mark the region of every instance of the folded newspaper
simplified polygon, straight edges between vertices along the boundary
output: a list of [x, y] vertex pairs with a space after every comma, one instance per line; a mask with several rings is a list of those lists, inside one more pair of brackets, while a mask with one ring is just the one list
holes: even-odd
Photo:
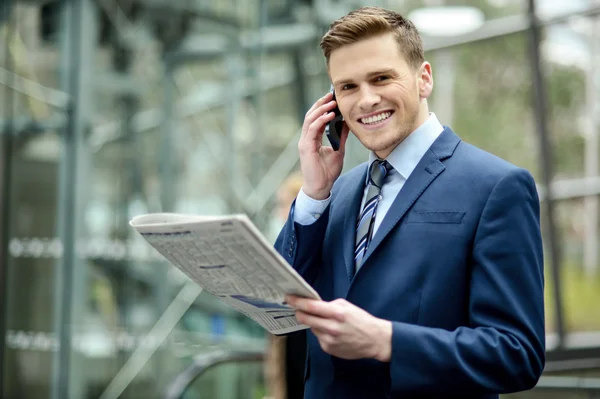
[[306, 329], [308, 327], [297, 322], [294, 309], [284, 303], [285, 294], [294, 294], [300, 296], [319, 299], [318, 294], [276, 251], [246, 215], [241, 214], [212, 217], [166, 213], [139, 215], [129, 222], [148, 242], [174, 266], [180, 270], [204, 290], [255, 321], [271, 333], [278, 335]]

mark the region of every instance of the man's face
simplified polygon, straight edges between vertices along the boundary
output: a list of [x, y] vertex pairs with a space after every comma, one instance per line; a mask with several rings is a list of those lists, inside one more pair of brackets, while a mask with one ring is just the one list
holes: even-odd
[[401, 53], [393, 33], [366, 39], [337, 49], [330, 54], [329, 67], [330, 77], [334, 85], [338, 106], [349, 128], [366, 148], [375, 152], [380, 158], [384, 158], [427, 118], [427, 107], [422, 107], [421, 101], [430, 95], [432, 82], [423, 82], [424, 72], [426, 81], [431, 75], [430, 65], [426, 62], [418, 71], [410, 67]]

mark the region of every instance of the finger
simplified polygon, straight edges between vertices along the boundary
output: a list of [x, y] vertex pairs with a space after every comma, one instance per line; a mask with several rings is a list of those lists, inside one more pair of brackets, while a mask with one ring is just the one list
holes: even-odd
[[298, 300], [302, 299], [302, 297], [295, 295], [291, 294], [287, 294], [284, 299], [286, 303], [292, 306], [294, 306], [294, 302]]
[[322, 141], [322, 136], [324, 132], [325, 126], [326, 124], [335, 118], [335, 113], [331, 112], [327, 112], [319, 117], [313, 122], [311, 124], [307, 130], [305, 137], [306, 140], [311, 141], [315, 141], [321, 143]]
[[319, 339], [323, 336], [328, 334], [326, 332], [320, 329], [313, 327], [312, 326], [311, 330], [315, 336]]
[[322, 105], [306, 115], [303, 126], [304, 126], [303, 133], [307, 134], [306, 133], [312, 124], [320, 118], [324, 116], [329, 114], [335, 107], [335, 101], [331, 101]]
[[316, 330], [329, 335], [336, 336], [340, 334], [340, 330], [339, 323], [336, 321], [331, 319], [323, 318], [306, 313], [301, 311], [296, 311], [296, 318], [300, 324], [304, 324]]
[[316, 101], [306, 113], [306, 115], [308, 115], [314, 111], [317, 108], [329, 101], [333, 98], [331, 93], [329, 92], [322, 97]]
[[311, 328], [311, 330], [314, 334], [320, 343], [323, 348], [323, 345], [330, 346], [335, 343], [335, 337], [325, 331], [314, 328]]
[[290, 294], [286, 296], [286, 302], [290, 305], [295, 308], [299, 305], [296, 305], [300, 302], [313, 300], [315, 299], [306, 298], [291, 294]]
[[304, 298], [300, 298], [294, 302], [293, 306], [298, 310], [316, 316], [329, 319], [334, 318], [338, 318], [340, 312], [339, 305], [334, 303]]

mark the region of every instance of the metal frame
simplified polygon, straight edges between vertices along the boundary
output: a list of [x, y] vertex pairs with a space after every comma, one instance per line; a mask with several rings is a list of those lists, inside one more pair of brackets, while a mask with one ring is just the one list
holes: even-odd
[[492, 20], [487, 22], [477, 31], [453, 37], [439, 38], [425, 37], [425, 51], [432, 51], [452, 47], [522, 32], [529, 31], [534, 23], [539, 28], [552, 25], [564, 23], [574, 17], [590, 17], [600, 15], [600, 5], [588, 5], [578, 10], [564, 13], [551, 18], [541, 18], [536, 15], [535, 22], [532, 22], [530, 11], [531, 5], [528, 0], [528, 10], [527, 14], [505, 17]]
[[[267, 355], [262, 351], [220, 351], [198, 356], [187, 368], [176, 376], [165, 392], [163, 399], [180, 399], [185, 393], [188, 388], [192, 384], [206, 372], [213, 368], [223, 364], [238, 362], [248, 362], [263, 361]], [[592, 394], [596, 393], [600, 394], [600, 378], [579, 377], [565, 376], [542, 376], [534, 388], [536, 390], [567, 391], [573, 391], [586, 392]], [[545, 371], [566, 371], [571, 369], [563, 369], [555, 367], [551, 370], [546, 369]], [[600, 358], [595, 360], [600, 362]]]
[[[0, 135], [2, 155], [0, 169], [0, 187], [3, 194], [0, 198], [0, 337], [2, 337], [2, 342], [0, 342], [0, 396], [4, 396], [2, 380], [4, 375], [4, 367], [6, 323], [7, 295], [9, 261], [8, 246], [10, 231], [10, 210], [12, 163], [12, 152], [14, 129], [11, 119], [13, 104], [13, 92], [7, 85], [2, 96], [9, 120], [6, 124], [6, 134]], [[0, 29], [4, 26], [9, 27], [12, 15], [12, 0], [4, 0], [0, 11], [0, 15], [4, 20], [0, 19]], [[12, 58], [9, 50], [10, 34], [9, 35], [5, 43], [6, 47], [4, 57], [9, 68], [12, 68], [11, 64]]]
[[219, 365], [234, 362], [250, 362], [263, 361], [266, 355], [263, 351], [220, 351], [212, 353], [198, 356], [191, 365], [187, 367], [184, 371], [177, 375], [165, 392], [164, 399], [180, 399], [190, 385], [207, 371]]
[[[69, 99], [67, 94], [61, 91], [41, 85], [37, 82], [19, 75], [4, 68], [0, 68], [0, 83], [16, 91], [56, 108], [63, 109], [67, 107], [69, 103]], [[7, 44], [10, 45], [9, 40]]]
[[542, 70], [540, 51], [540, 23], [536, 13], [536, 0], [529, 0], [528, 14], [530, 23], [529, 34], [530, 50], [533, 84], [532, 100], [534, 104], [540, 151], [540, 158], [543, 182], [548, 191], [546, 196], [545, 211], [547, 221], [546, 234], [548, 240], [550, 255], [550, 266], [552, 271], [554, 296], [554, 306], [558, 336], [558, 348], [562, 348], [565, 332], [562, 305], [560, 270], [560, 264], [561, 260], [558, 233], [555, 223], [555, 200], [551, 192], [553, 176], [552, 148], [550, 142], [547, 124], [547, 95]]
[[89, 0], [62, 0], [61, 18], [64, 26], [61, 39], [61, 83], [70, 98], [66, 112], [66, 126], [61, 136], [63, 153], [59, 167], [59, 197], [57, 213], [58, 217], [58, 234], [63, 244], [63, 256], [57, 265], [55, 277], [55, 288], [57, 295], [55, 303], [55, 329], [58, 335], [59, 347], [53, 358], [51, 398], [58, 399], [81, 396], [79, 391], [83, 383], [78, 374], [81, 369], [77, 366], [79, 359], [73, 351], [72, 343], [73, 327], [85, 305], [82, 298], [85, 287], [85, 277], [86, 271], [76, 253], [76, 237], [80, 236], [82, 195], [85, 190], [84, 183], [85, 168], [84, 135], [87, 127], [90, 95], [86, 92], [91, 58], [85, 51], [91, 51], [95, 44], [95, 36], [94, 25], [95, 21], [94, 4]]
[[[534, 389], [538, 390], [567, 391], [571, 391], [586, 392], [592, 394], [600, 394], [600, 378], [573, 377], [565, 376], [546, 376], [541, 377]], [[590, 397], [594, 397], [595, 395]]]

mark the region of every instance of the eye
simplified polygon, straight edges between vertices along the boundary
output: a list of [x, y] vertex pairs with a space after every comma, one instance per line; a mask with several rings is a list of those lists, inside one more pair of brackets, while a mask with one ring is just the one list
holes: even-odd
[[379, 76], [375, 78], [375, 81], [381, 81], [388, 80], [390, 77], [386, 75], [381, 75], [383, 76]]
[[355, 85], [353, 84], [346, 84], [342, 86], [341, 90], [349, 90], [355, 87]]

